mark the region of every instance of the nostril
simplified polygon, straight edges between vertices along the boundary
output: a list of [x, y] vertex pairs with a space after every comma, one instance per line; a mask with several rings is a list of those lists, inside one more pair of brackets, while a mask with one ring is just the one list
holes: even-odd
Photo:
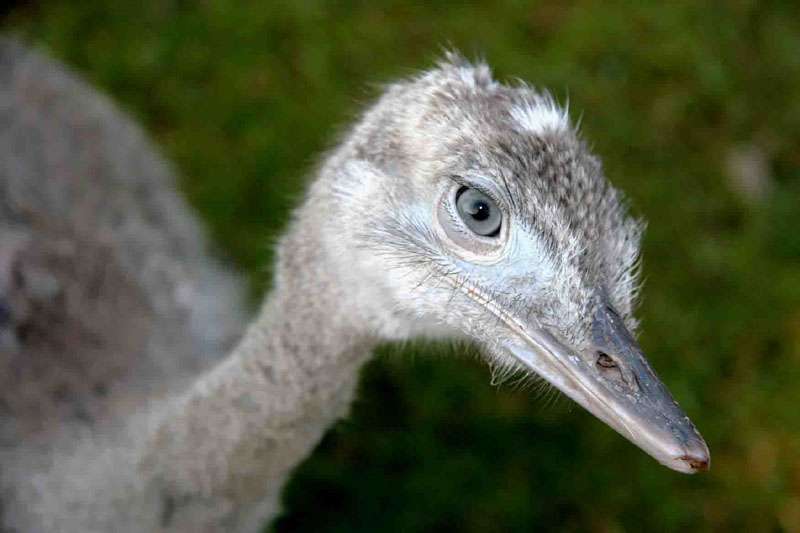
[[609, 369], [613, 368], [617, 368], [618, 366], [615, 360], [610, 356], [604, 352], [598, 350], [596, 364], [601, 367]]
[[637, 377], [618, 362], [614, 357], [602, 351], [596, 351], [596, 363], [598, 370], [602, 377], [615, 383], [623, 385], [634, 391], [639, 389], [640, 387]]

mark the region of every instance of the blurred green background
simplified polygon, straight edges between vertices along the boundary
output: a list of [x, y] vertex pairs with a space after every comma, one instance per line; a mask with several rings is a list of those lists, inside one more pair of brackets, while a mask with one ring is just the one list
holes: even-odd
[[492, 387], [485, 367], [473, 358], [440, 356], [454, 351], [444, 346], [388, 348], [366, 369], [352, 416], [331, 429], [312, 457], [301, 466], [285, 492], [285, 511], [273, 526], [278, 531], [679, 531], [800, 531], [800, 91], [800, 12], [797, 2], [697, 2], [631, 3], [502, 1], [474, 3], [169, 1], [107, 2], [31, 1], [7, 9], [2, 23], [73, 67], [135, 116], [179, 166], [183, 188], [222, 250], [251, 276], [254, 297], [269, 287], [270, 245], [298, 199], [317, 155], [377, 92], [378, 84], [429, 66], [445, 44], [488, 59], [499, 78], [521, 77], [569, 101], [573, 116], [603, 159], [610, 179], [628, 193], [635, 212], [651, 221], [644, 244], [643, 344], [656, 368], [705, 436], [712, 450], [712, 472], [690, 478], [667, 470], [565, 399], [549, 401], [534, 392]]

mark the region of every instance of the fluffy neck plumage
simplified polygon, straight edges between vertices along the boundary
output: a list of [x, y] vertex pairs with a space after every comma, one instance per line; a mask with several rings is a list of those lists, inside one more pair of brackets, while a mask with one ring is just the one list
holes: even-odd
[[305, 231], [298, 220], [281, 246], [275, 288], [264, 304], [259, 315], [233, 353], [172, 402], [166, 412], [159, 415], [155, 429], [145, 444], [142, 466], [150, 491], [159, 495], [161, 526], [171, 530], [255, 530], [276, 511], [280, 491], [290, 471], [308, 455], [334, 420], [344, 416], [353, 397], [360, 367], [369, 357], [376, 340], [364, 330], [359, 318], [342, 302], [349, 301], [343, 287], [332, 278], [327, 252], [316, 233]]
[[120, 422], [120, 432], [92, 433], [46, 457], [45, 471], [32, 477], [28, 472], [42, 469], [38, 456], [27, 454], [38, 462], [33, 466], [20, 463], [15, 522], [24, 531], [163, 531], [180, 532], [259, 531], [278, 508], [280, 492], [289, 474], [311, 451], [330, 425], [345, 414], [353, 398], [360, 367], [368, 360], [380, 334], [386, 306], [378, 296], [382, 289], [353, 268], [354, 258], [338, 248], [353, 239], [329, 223], [336, 210], [327, 194], [323, 171], [279, 246], [274, 288], [237, 347], [217, 365], [163, 399], [152, 400], [149, 409]]

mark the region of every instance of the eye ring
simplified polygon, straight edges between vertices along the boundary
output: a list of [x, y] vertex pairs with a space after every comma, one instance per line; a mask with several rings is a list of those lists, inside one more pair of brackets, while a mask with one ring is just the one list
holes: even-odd
[[455, 198], [456, 211], [466, 227], [476, 235], [487, 238], [494, 238], [498, 236], [502, 227], [503, 217], [502, 211], [492, 198], [478, 189], [464, 186], [457, 191]]

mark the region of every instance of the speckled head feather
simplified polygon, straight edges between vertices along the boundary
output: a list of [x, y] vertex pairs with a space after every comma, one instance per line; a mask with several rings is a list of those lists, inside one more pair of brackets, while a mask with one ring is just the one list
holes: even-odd
[[[353, 154], [393, 181], [383, 185], [361, 183], [359, 187], [343, 186], [345, 201], [351, 208], [359, 202], [349, 203], [355, 191], [382, 189], [391, 218], [376, 210], [379, 196], [370, 196], [370, 203], [355, 210], [368, 222], [359, 236], [370, 250], [377, 244], [388, 258], [413, 259], [417, 266], [430, 261], [433, 277], [458, 271], [428, 222], [415, 215], [407, 200], [436, 180], [463, 180], [472, 175], [491, 181], [513, 221], [535, 241], [542, 253], [527, 269], [520, 269], [515, 284], [547, 278], [536, 300], [522, 303], [573, 343], [590, 336], [592, 311], [599, 290], [606, 294], [632, 330], [637, 326], [632, 313], [638, 290], [638, 253], [642, 224], [627, 215], [623, 196], [605, 179], [599, 159], [591, 153], [569, 121], [568, 113], [548, 93], [538, 92], [526, 84], [504, 85], [494, 80], [486, 63], [472, 64], [456, 53], [448, 53], [436, 68], [404, 82], [393, 84], [355, 129], [349, 142]], [[495, 294], [508, 292], [488, 279], [476, 281]], [[383, 181], [383, 176], [372, 176], [377, 181]]]

